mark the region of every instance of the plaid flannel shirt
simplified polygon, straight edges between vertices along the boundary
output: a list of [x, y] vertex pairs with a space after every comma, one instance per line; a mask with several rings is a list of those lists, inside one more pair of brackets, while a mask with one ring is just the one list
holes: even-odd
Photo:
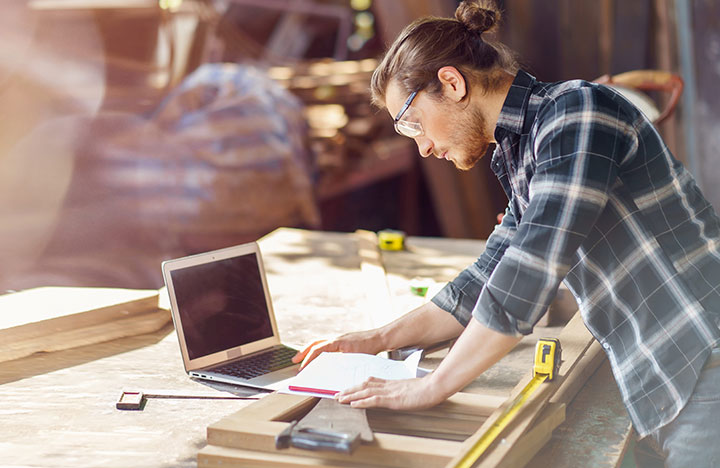
[[615, 91], [607, 87], [579, 80], [557, 83], [542, 83], [520, 70], [504, 103], [495, 132], [497, 144], [490, 164], [510, 200], [504, 216], [487, 241], [486, 251], [433, 298], [433, 302], [467, 325], [471, 315], [490, 328], [506, 334], [529, 334], [556, 294], [560, 281], [564, 281], [578, 302], [585, 324], [606, 351], [623, 399], [636, 430], [644, 436], [670, 422], [684, 406], [692, 392], [703, 365], [720, 339], [720, 220], [687, 171], [674, 158], [648, 119]]

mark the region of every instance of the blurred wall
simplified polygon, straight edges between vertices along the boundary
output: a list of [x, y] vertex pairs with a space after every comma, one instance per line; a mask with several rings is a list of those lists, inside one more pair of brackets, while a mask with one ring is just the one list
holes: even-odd
[[685, 127], [690, 129], [688, 138], [693, 138], [693, 142], [687, 145], [688, 151], [694, 151], [691, 167], [699, 181], [701, 187], [714, 206], [716, 211], [720, 211], [720, 140], [720, 94], [717, 87], [720, 82], [720, 2], [712, 0], [695, 0], [690, 2], [678, 0], [681, 4], [686, 5], [689, 16], [688, 28], [691, 35], [689, 43], [680, 53], [688, 54], [688, 68], [694, 75], [686, 77], [686, 81], [692, 80], [686, 102], [695, 103], [691, 113], [686, 112], [685, 117], [690, 123]]

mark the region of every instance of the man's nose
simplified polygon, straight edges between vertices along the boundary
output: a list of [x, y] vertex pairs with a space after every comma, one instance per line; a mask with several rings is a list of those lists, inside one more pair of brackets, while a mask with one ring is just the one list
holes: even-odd
[[419, 137], [415, 139], [420, 155], [425, 158], [430, 156], [433, 152], [433, 147], [432, 142], [427, 138], [423, 137]]

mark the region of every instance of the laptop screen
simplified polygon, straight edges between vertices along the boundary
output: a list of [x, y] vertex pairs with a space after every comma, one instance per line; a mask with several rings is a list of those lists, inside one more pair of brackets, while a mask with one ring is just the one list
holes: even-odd
[[174, 270], [171, 274], [179, 313], [188, 353], [190, 359], [195, 359], [273, 336], [273, 332], [256, 254], [253, 253]]

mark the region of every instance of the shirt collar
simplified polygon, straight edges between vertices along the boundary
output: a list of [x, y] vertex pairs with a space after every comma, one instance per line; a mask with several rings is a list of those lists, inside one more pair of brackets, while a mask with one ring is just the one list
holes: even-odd
[[525, 120], [526, 112], [531, 93], [536, 81], [535, 77], [522, 70], [519, 70], [509, 90], [500, 113], [497, 123], [496, 134], [496, 138], [499, 137], [498, 133], [498, 129], [503, 129], [516, 134], [522, 134]]

